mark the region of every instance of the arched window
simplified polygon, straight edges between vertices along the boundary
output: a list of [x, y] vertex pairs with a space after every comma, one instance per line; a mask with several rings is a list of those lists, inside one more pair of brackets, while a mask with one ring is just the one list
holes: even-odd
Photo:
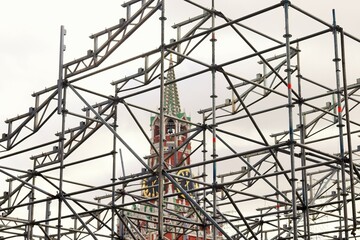
[[169, 119], [166, 125], [166, 134], [171, 134], [175, 133], [175, 122], [171, 119]]

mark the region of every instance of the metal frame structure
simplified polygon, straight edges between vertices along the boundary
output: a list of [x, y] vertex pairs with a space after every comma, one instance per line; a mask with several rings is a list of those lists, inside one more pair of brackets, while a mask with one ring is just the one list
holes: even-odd
[[[219, 234], [225, 239], [353, 239], [360, 237], [358, 223], [360, 170], [358, 160], [360, 123], [358, 119], [360, 81], [348, 85], [346, 66], [346, 40], [359, 44], [360, 40], [343, 30], [336, 22], [335, 11], [332, 24], [322, 20], [285, 0], [274, 5], [232, 20], [216, 9], [215, 0], [207, 7], [190, 0], [182, 1], [204, 13], [172, 26], [177, 32], [177, 39], [166, 40], [166, 8], [173, 2], [162, 0], [130, 0], [121, 5], [127, 9], [127, 16], [114, 26], [92, 35], [94, 47], [83, 57], [64, 64], [65, 28], [61, 27], [60, 41], [59, 78], [56, 85], [33, 94], [36, 103], [26, 113], [7, 120], [8, 130], [1, 136], [0, 175], [6, 178], [6, 190], [0, 197], [0, 239], [147, 239], [132, 212], [148, 216], [158, 234], [158, 239], [163, 239], [166, 232], [181, 234], [196, 232], [205, 238], [208, 233], [215, 239]], [[174, 68], [178, 76], [174, 82], [188, 89], [187, 97], [195, 100], [199, 122], [187, 122], [192, 125], [187, 134], [193, 148], [191, 170], [199, 173], [197, 178], [187, 180], [195, 182], [198, 186], [191, 194], [179, 185], [176, 174], [182, 167], [167, 169], [164, 163], [165, 154], [176, 154], [177, 148], [167, 153], [160, 143], [158, 155], [161, 164], [155, 169], [150, 168], [143, 156], [153, 147], [143, 116], [160, 115], [160, 136], [165, 140], [164, 111], [164, 79], [168, 68], [167, 60], [170, 54], [177, 57]], [[299, 58], [307, 49], [301, 45], [320, 37], [332, 40], [333, 59], [327, 59], [333, 66], [331, 71], [335, 82], [312, 79], [302, 65], [306, 60]], [[115, 55], [124, 48], [155, 18], [160, 29], [159, 47], [126, 57]], [[246, 25], [248, 20], [274, 12], [283, 12], [283, 40]], [[198, 216], [199, 221], [194, 221], [186, 215], [175, 212], [167, 201], [170, 195], [164, 195], [164, 178], [181, 191], [172, 195], [183, 194], [190, 203], [185, 212]], [[296, 13], [320, 26], [322, 30], [292, 38], [291, 13]], [[246, 51], [237, 53], [235, 58], [227, 59], [221, 48], [222, 34], [227, 30]], [[159, 178], [159, 197], [149, 199], [142, 196], [141, 180], [154, 174]], [[112, 78], [110, 93], [93, 83], [101, 78]], [[253, 79], [247, 78], [250, 65], [261, 66], [264, 72]], [[113, 75], [129, 69], [133, 74], [113, 80]], [[154, 207], [155, 213], [145, 213], [138, 210], [140, 206]], [[205, 103], [197, 103], [203, 91], [211, 98]], [[254, 38], [267, 43], [257, 48]], [[210, 225], [212, 233], [205, 231]], [[192, 71], [184, 72], [183, 66]]]

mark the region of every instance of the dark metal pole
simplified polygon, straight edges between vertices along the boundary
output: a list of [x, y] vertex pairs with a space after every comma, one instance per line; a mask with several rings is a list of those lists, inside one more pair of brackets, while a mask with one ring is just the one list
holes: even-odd
[[294, 148], [293, 115], [292, 96], [293, 92], [292, 88], [291, 75], [292, 72], [291, 67], [291, 58], [290, 56], [291, 52], [290, 41], [291, 35], [289, 31], [289, 8], [290, 2], [287, 0], [282, 1], [284, 5], [285, 21], [285, 33], [284, 37], [286, 40], [286, 51], [287, 69], [285, 70], [287, 73], [288, 100], [289, 128], [289, 145], [290, 151], [291, 173], [291, 184], [292, 192], [291, 190], [292, 196], [292, 220], [293, 228], [292, 226], [293, 235], [293, 239], [296, 240], [298, 239], [297, 219], [297, 208], [296, 199], [297, 195], [296, 184], [297, 178], [296, 180], [295, 167]]
[[[111, 234], [111, 238], [112, 240], [115, 238], [116, 234], [116, 223], [115, 219], [116, 213], [115, 206], [116, 196], [115, 191], [116, 193], [115, 183], [117, 180], [116, 175], [116, 171], [117, 167], [116, 162], [117, 157], [116, 156], [117, 144], [117, 139], [115, 133], [113, 136], [113, 141], [112, 162], [112, 178], [111, 180], [113, 184], [112, 188], [111, 199], [111, 207], [112, 205], [111, 212], [112, 216], [111, 221], [111, 229], [112, 233]], [[117, 130], [117, 120], [118, 120], [117, 116], [118, 108], [117, 103], [114, 103], [114, 107], [113, 105], [114, 111], [113, 120], [114, 120], [113, 124], [114, 132], [118, 131]], [[123, 225], [121, 225], [120, 230], [120, 237], [123, 238]], [[117, 98], [117, 87], [115, 87], [115, 95]]]
[[[348, 228], [347, 204], [346, 195], [347, 197], [346, 186], [346, 177], [345, 166], [344, 145], [343, 126], [342, 117], [341, 97], [340, 90], [340, 66], [339, 62], [342, 60], [339, 57], [338, 44], [338, 40], [337, 36], [338, 32], [338, 27], [336, 24], [336, 20], [335, 11], [334, 8], [332, 12], [333, 14], [333, 29], [334, 51], [335, 57], [334, 59], [336, 75], [336, 81], [337, 91], [336, 95], [337, 105], [337, 116], [339, 135], [339, 141], [341, 165], [341, 172], [342, 192], [341, 194], [343, 198], [343, 207], [344, 223], [344, 227], [345, 239], [349, 239]], [[340, 239], [342, 239], [342, 229], [340, 229]]]
[[[301, 181], [302, 185], [303, 207], [303, 217], [304, 225], [303, 223], [304, 231], [304, 238], [310, 240], [310, 225], [309, 221], [308, 198], [308, 188], [307, 173], [307, 169], [303, 168], [302, 172], [301, 170], [302, 176]], [[299, 117], [300, 133], [300, 140], [301, 144], [305, 144], [306, 131], [305, 126], [303, 120], [303, 106], [302, 101], [299, 101], [298, 106]], [[302, 82], [301, 75], [300, 58], [300, 54], [299, 43], [297, 45], [297, 71], [298, 89], [298, 93], [301, 100], [302, 100], [302, 87], [301, 80]], [[301, 148], [301, 166], [304, 167], [306, 166], [306, 152], [304, 148]]]
[[66, 35], [66, 31], [64, 27], [65, 26], [61, 26], [60, 35], [60, 41], [59, 60], [59, 68], [58, 85], [57, 83], [58, 91], [58, 108], [57, 110], [58, 114], [61, 114], [62, 108], [62, 101], [63, 79], [64, 81], [63, 76], [63, 63], [65, 47], [64, 42], [64, 36]]
[[158, 177], [158, 184], [159, 182], [158, 191], [158, 230], [157, 228], [158, 234], [158, 239], [161, 240], [164, 238], [164, 198], [163, 200], [164, 194], [164, 178], [163, 174], [164, 160], [164, 142], [165, 138], [164, 113], [165, 109], [164, 108], [164, 94], [165, 70], [164, 72], [165, 66], [164, 67], [165, 61], [165, 39], [164, 41], [165, 35], [165, 19], [166, 21], [165, 12], [165, 0], [163, 0], [161, 8], [161, 15], [160, 19], [161, 23], [161, 61], [160, 66], [161, 70], [160, 77], [160, 107], [159, 111], [160, 115], [159, 117], [160, 123], [160, 132], [159, 155], [159, 163], [157, 171]]
[[57, 237], [59, 239], [61, 238], [62, 218], [63, 193], [63, 176], [64, 146], [65, 137], [66, 107], [66, 85], [64, 85], [63, 72], [64, 71], [63, 66], [63, 56], [65, 48], [64, 45], [64, 40], [65, 30], [64, 26], [61, 26], [60, 41], [60, 51], [59, 68], [58, 91], [58, 114], [61, 114], [61, 131], [59, 137], [58, 155], [58, 159], [60, 163], [59, 170], [59, 187], [58, 206]]
[[[33, 204], [33, 202], [35, 199], [35, 189], [32, 187], [29, 194], [29, 198], [28, 215], [28, 219], [29, 223], [26, 227], [27, 231], [27, 238], [29, 239], [33, 239], [33, 227], [34, 227], [31, 223], [34, 219], [34, 212], [35, 204]], [[35, 186], [35, 180], [36, 176], [33, 175], [32, 178], [32, 185]], [[36, 162], [37, 161], [34, 161], [33, 164], [33, 169], [35, 172]]]
[[[206, 160], [207, 153], [206, 142], [206, 129], [204, 129], [203, 132], [203, 162], [207, 161]], [[207, 239], [207, 233], [205, 224], [206, 222], [206, 218], [204, 215], [203, 221], [204, 225], [203, 230], [203, 239]], [[203, 182], [206, 182], [206, 176], [207, 178], [206, 171], [206, 164], [202, 165], [203, 169]], [[203, 209], [206, 209], [206, 203], [205, 199], [206, 193], [206, 189], [204, 189], [203, 192]], [[203, 124], [205, 125], [206, 120], [205, 113], [202, 114], [203, 118]]]
[[[216, 71], [215, 66], [216, 62], [215, 53], [215, 45], [216, 41], [215, 32], [214, 30], [212, 33], [211, 41], [212, 52], [212, 66], [211, 70], [212, 78], [212, 93], [211, 97], [212, 101], [212, 152], [212, 158], [215, 159], [217, 158], [216, 141], [216, 97], [217, 99], [216, 92]], [[213, 191], [213, 218], [216, 219], [217, 207], [217, 185], [216, 187], [217, 181], [216, 183], [217, 169], [216, 162], [214, 162], [213, 165]], [[215, 2], [216, 1], [212, 0], [212, 13], [211, 24], [212, 24], [211, 28], [214, 29], [215, 27]], [[212, 230], [212, 239], [216, 239], [217, 234], [217, 230], [213, 225]]]
[[[125, 170], [124, 163], [122, 155], [122, 152], [120, 148], [119, 150], [120, 159], [122, 171], [123, 178], [124, 177], [126, 176]], [[124, 238], [124, 224], [121, 220], [120, 231], [120, 236]], [[122, 204], [126, 203], [125, 202], [125, 195], [123, 195], [122, 198]], [[124, 185], [122, 186], [125, 191], [125, 188], [126, 184], [122, 184]], [[123, 211], [121, 211], [122, 216], [123, 215]]]
[[346, 127], [346, 132], [348, 148], [348, 162], [349, 166], [350, 184], [351, 196], [353, 225], [353, 229], [350, 233], [355, 236], [357, 234], [355, 234], [357, 226], [356, 213], [355, 190], [353, 158], [352, 145], [352, 137], [351, 139], [352, 134], [351, 134], [349, 106], [348, 95], [347, 83], [346, 70], [345, 49], [344, 32], [342, 28], [340, 28], [341, 43], [342, 69], [343, 78], [344, 100], [345, 107]]

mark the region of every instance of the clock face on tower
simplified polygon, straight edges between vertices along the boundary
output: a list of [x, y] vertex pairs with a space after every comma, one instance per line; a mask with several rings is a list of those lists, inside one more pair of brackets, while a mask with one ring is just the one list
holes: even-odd
[[[177, 178], [176, 180], [184, 190], [188, 191], [193, 189], [197, 188], [197, 184], [192, 181], [185, 179], [181, 178]], [[190, 178], [190, 179], [194, 177], [193, 176], [190, 170], [191, 169], [184, 169], [177, 172], [177, 175], [181, 177]], [[184, 194], [181, 194], [180, 196], [181, 198], [185, 198]], [[177, 187], [176, 191], [180, 193], [181, 192]], [[191, 193], [188, 194], [191, 196], [193, 196], [193, 194]]]
[[158, 181], [158, 177], [156, 176], [152, 176], [147, 178], [146, 178], [142, 180], [142, 184], [143, 194], [144, 196], [149, 198], [153, 197], [157, 197], [158, 195], [158, 188], [159, 190]]

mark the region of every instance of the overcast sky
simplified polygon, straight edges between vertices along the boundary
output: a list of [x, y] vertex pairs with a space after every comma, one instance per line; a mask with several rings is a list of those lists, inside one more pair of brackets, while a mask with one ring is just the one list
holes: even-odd
[[[125, 1], [111, 0], [102, 1], [88, 0], [59, 0], [55, 1], [43, 0], [12, 0], [0, 2], [0, 110], [0, 134], [7, 131], [4, 120], [26, 112], [33, 103], [32, 93], [56, 84], [58, 74], [59, 40], [60, 25], [64, 25], [67, 30], [65, 42], [67, 48], [65, 54], [65, 63], [74, 59], [84, 56], [87, 50], [92, 47], [92, 42], [88, 37], [92, 34], [117, 24], [120, 18], [126, 17], [125, 11], [120, 5]], [[337, 23], [347, 31], [360, 39], [360, 17], [359, 13], [360, 5], [359, 0], [348, 0], [344, 1], [334, 0], [294, 0], [292, 3], [312, 14], [329, 23], [332, 22], [332, 9], [336, 9]], [[217, 9], [229, 17], [234, 19], [280, 2], [279, 0], [258, 0], [254, 1], [234, 0], [218, 0], [216, 3]], [[195, 10], [181, 0], [167, 0], [167, 23], [166, 42], [175, 37], [175, 31], [169, 27], [174, 23], [202, 13]], [[282, 9], [264, 18], [255, 18], [248, 23], [252, 26], [256, 26], [260, 29], [266, 31], [273, 27], [279, 32], [271, 32], [279, 39], [283, 41], [281, 37], [284, 33], [283, 14]], [[291, 10], [290, 17], [290, 31], [295, 37], [302, 32], [308, 32], [324, 29]], [[184, 90], [193, 90], [188, 85], [179, 87], [182, 107], [186, 109], [188, 114], [194, 116], [199, 109], [191, 109], [193, 103], [197, 101], [208, 101], [202, 105], [210, 107], [209, 93], [206, 98], [200, 97], [201, 92], [197, 92], [195, 97], [184, 99]], [[136, 50], [141, 46], [149, 50], [158, 47], [160, 43], [148, 40], [154, 28], [159, 29], [158, 16], [155, 16], [156, 24], [144, 29], [143, 41], [129, 44]], [[358, 46], [350, 57], [355, 60], [349, 65], [349, 82], [353, 81], [360, 76], [360, 47]], [[305, 63], [316, 76], [322, 76], [323, 74], [320, 62], [310, 56], [310, 61]], [[228, 47], [227, 53], [218, 58], [234, 58], [233, 44], [226, 45], [219, 34], [217, 43], [219, 47]], [[141, 157], [149, 153], [149, 147], [146, 141], [142, 149]], [[331, 67], [333, 54], [330, 44], [327, 60]], [[210, 7], [211, 0], [196, 0], [196, 2]], [[147, 102], [148, 106], [155, 109], [159, 106], [158, 102]], [[135, 145], [140, 139], [128, 139], [131, 146]], [[145, 113], [144, 120], [148, 123], [150, 114]], [[104, 178], [108, 182], [110, 173], [106, 172]], [[319, 42], [314, 48], [321, 48], [323, 43]], [[254, 42], [260, 49], [262, 42]], [[51, 134], [58, 132], [60, 128], [52, 130]], [[251, 72], [249, 77], [254, 77], [255, 73]], [[138, 165], [135, 171], [139, 172], [140, 168]], [[286, 125], [280, 130], [287, 130]], [[330, 74], [334, 76], [333, 68]], [[111, 136], [107, 135], [108, 139], [112, 140]], [[123, 77], [127, 73], [120, 73]], [[137, 68], [130, 71], [136, 72]], [[117, 76], [110, 80], [116, 80]], [[90, 169], [92, 163], [88, 163]], [[182, 73], [176, 72], [177, 76]], [[94, 171], [98, 170], [95, 165]], [[106, 95], [114, 94], [111, 92]]]
[[[121, 5], [124, 1], [110, 0], [105, 1], [85, 0], [72, 1], [68, 0], [58, 1], [36, 0], [32, 1], [22, 0], [15, 0], [11, 1], [2, 1], [0, 11], [0, 30], [1, 34], [0, 43], [0, 93], [1, 99], [0, 106], [2, 110], [0, 116], [1, 126], [4, 130], [3, 120], [26, 111], [31, 100], [30, 93], [54, 85], [57, 78], [59, 38], [60, 25], [65, 25], [68, 33], [65, 40], [67, 47], [65, 55], [65, 62], [83, 55], [92, 44], [88, 36], [95, 32], [102, 30], [117, 23], [118, 19], [126, 15]], [[339, 1], [335, 0], [321, 0], [315, 1], [299, 0], [292, 3], [330, 23], [331, 19], [331, 9], [336, 8], [338, 24], [343, 26], [345, 30], [360, 38], [360, 32], [359, 27], [360, 17], [358, 13], [360, 2], [356, 0]], [[243, 15], [279, 2], [271, 0], [245, 1], [220, 0], [215, 2], [219, 9], [232, 18]], [[168, 16], [168, 24], [174, 23], [175, 19], [187, 19], [192, 13], [186, 8], [182, 11], [178, 6], [184, 7], [180, 0], [166, 1], [169, 8], [167, 12], [175, 16]], [[196, 1], [209, 6], [210, 0]], [[195, 11], [194, 15], [199, 14]], [[307, 28], [312, 26], [303, 26]]]
[[[0, 43], [0, 94], [1, 98], [0, 105], [1, 110], [0, 117], [0, 132], [7, 132], [4, 120], [26, 112], [33, 103], [32, 93], [56, 84], [58, 71], [59, 37], [60, 25], [64, 25], [67, 30], [65, 41], [67, 48], [65, 55], [65, 62], [84, 56], [87, 50], [92, 47], [92, 43], [88, 36], [118, 23], [119, 19], [126, 16], [125, 11], [121, 6], [124, 1], [110, 0], [105, 1], [85, 0], [72, 1], [68, 0], [59, 1], [37, 0], [32, 1], [22, 0], [2, 1], [0, 11], [0, 30], [1, 34]], [[332, 8], [336, 9], [338, 25], [342, 26], [346, 31], [360, 38], [360, 31], [358, 25], [360, 18], [358, 12], [360, 5], [358, 0], [339, 1], [335, 0], [323, 0], [313, 1], [297, 0], [292, 3], [329, 23], [332, 23]], [[216, 2], [217, 9], [233, 19], [280, 2], [271, 0], [245, 1], [239, 1], [222, 0]], [[168, 19], [167, 24], [166, 42], [175, 37], [175, 32], [169, 27], [174, 23], [202, 13], [179, 0], [167, 0], [166, 14]], [[284, 27], [282, 21], [275, 21], [283, 18], [283, 11], [278, 11], [265, 20], [261, 18], [252, 20], [248, 23], [265, 29], [280, 22], [278, 35], [282, 36]], [[303, 21], [299, 14], [292, 11], [295, 15], [290, 15], [290, 24], [296, 25], [290, 32], [307, 31], [313, 27], [308, 21]], [[149, 44], [149, 50], [159, 46], [158, 42], [145, 41], [148, 36], [144, 35], [142, 45]], [[183, 108], [187, 109], [193, 99], [181, 99]], [[195, 1], [210, 7], [211, 0]], [[352, 69], [353, 76], [360, 76], [359, 71]], [[314, 72], [319, 63], [314, 61]], [[159, 103], [154, 103], [153, 110], [157, 107]], [[222, 39], [218, 39], [218, 44], [221, 45]], [[196, 109], [190, 114], [194, 116]], [[153, 26], [158, 29], [160, 25]], [[134, 44], [134, 50], [138, 46]]]
[[[93, 33], [104, 29], [117, 23], [118, 19], [125, 16], [124, 9], [120, 6], [124, 1], [111, 0], [103, 1], [87, 0], [69, 1], [71, 0], [56, 1], [36, 0], [32, 1], [22, 0], [2, 1], [0, 12], [0, 30], [1, 34], [0, 45], [0, 74], [1, 113], [0, 118], [2, 122], [5, 118], [24, 111], [24, 102], [28, 101], [32, 92], [55, 84], [57, 77], [59, 38], [60, 25], [65, 25], [68, 33], [66, 39], [67, 50], [65, 54], [65, 62], [81, 56], [85, 53], [91, 42], [88, 36]], [[292, 3], [328, 22], [331, 22], [331, 11], [334, 7], [337, 12], [338, 24], [343, 26], [345, 30], [360, 38], [360, 32], [358, 25], [360, 18], [358, 12], [360, 5], [359, 1], [355, 0], [340, 1], [332, 0], [305, 1], [292, 1]], [[220, 10], [233, 18], [279, 2], [277, 1], [262, 0], [256, 1], [237, 1], [224, 0], [216, 2]], [[191, 16], [189, 11], [173, 11], [181, 1], [177, 0], [167, 1], [170, 13], [178, 14], [177, 19], [186, 19]], [[206, 4], [212, 1], [197, 1]], [[169, 17], [171, 22], [174, 17]]]

